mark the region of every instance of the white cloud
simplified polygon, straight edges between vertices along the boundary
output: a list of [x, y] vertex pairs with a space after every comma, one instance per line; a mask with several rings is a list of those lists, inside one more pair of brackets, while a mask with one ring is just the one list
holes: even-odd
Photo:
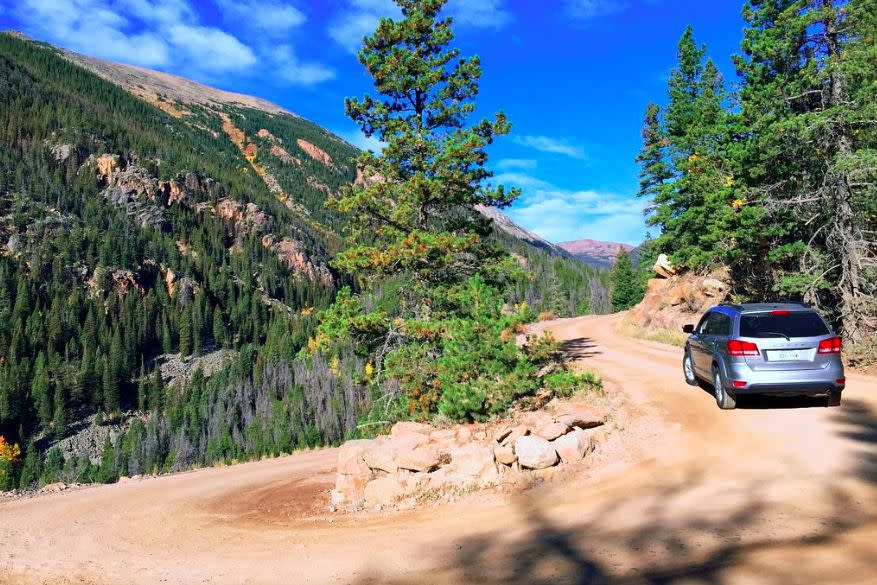
[[198, 60], [198, 67], [209, 72], [239, 71], [254, 65], [257, 59], [253, 51], [234, 37], [218, 29], [209, 27], [178, 24], [166, 28], [167, 37], [171, 44], [176, 50], [181, 51], [184, 57], [193, 60]]
[[496, 177], [498, 182], [523, 188], [524, 194], [506, 212], [515, 222], [553, 242], [567, 241], [585, 238], [622, 242], [636, 245], [642, 242], [646, 231], [643, 213], [645, 202], [637, 197], [586, 189], [582, 190], [568, 190], [559, 188], [546, 181], [531, 176], [506, 173]]
[[587, 154], [582, 146], [573, 144], [567, 140], [563, 139], [539, 135], [515, 135], [512, 140], [520, 145], [528, 147], [541, 152], [560, 154], [576, 159], [583, 160], [587, 159]]
[[[362, 39], [374, 32], [381, 17], [399, 18], [401, 14], [399, 7], [391, 0], [348, 0], [348, 6], [342, 11], [342, 15], [329, 28], [329, 36], [350, 53], [356, 54], [362, 46]], [[454, 18], [455, 24], [467, 27], [500, 29], [513, 21], [513, 15], [503, 8], [505, 0], [449, 0], [446, 9], [448, 14]]]
[[280, 37], [287, 34], [293, 29], [305, 23], [306, 19], [305, 15], [295, 7], [283, 2], [272, 0], [219, 0], [218, 3], [226, 18], [272, 37]]
[[317, 63], [303, 63], [299, 61], [292, 47], [288, 45], [280, 45], [273, 50], [272, 57], [275, 62], [274, 72], [282, 79], [292, 84], [305, 85], [312, 85], [335, 78], [335, 70]]
[[512, 14], [503, 8], [503, 0], [449, 0], [448, 9], [456, 24], [484, 28], [500, 29], [512, 22], [513, 18]]
[[256, 41], [248, 45], [229, 31], [203, 23], [195, 4], [188, 0], [24, 0], [17, 6], [16, 16], [24, 30], [36, 37], [72, 50], [102, 58], [143, 66], [157, 68], [209, 82], [234, 76], [249, 77], [264, 74], [269, 67], [274, 79], [282, 83], [312, 85], [333, 78], [335, 72], [319, 63], [302, 63], [289, 45], [278, 45], [271, 41], [274, 35], [284, 33], [304, 22], [304, 15], [295, 8], [278, 0], [269, 0], [264, 3], [253, 0], [221, 0], [228, 11], [237, 12], [236, 24], [260, 30], [261, 34], [251, 35]]
[[618, 0], [567, 0], [568, 13], [575, 18], [582, 20], [587, 20], [614, 13], [624, 9], [624, 3]]
[[524, 158], [506, 158], [500, 159], [495, 163], [496, 168], [502, 171], [521, 170], [534, 170], [538, 165], [537, 160]]

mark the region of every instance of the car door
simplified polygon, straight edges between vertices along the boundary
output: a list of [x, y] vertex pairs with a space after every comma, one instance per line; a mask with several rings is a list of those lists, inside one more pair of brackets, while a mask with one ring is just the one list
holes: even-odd
[[707, 329], [708, 324], [711, 318], [714, 313], [708, 312], [702, 318], [689, 338], [689, 344], [691, 351], [691, 356], [695, 370], [702, 375], [704, 375], [704, 363], [712, 353], [707, 354], [705, 344], [708, 336]]
[[720, 345], [726, 344], [731, 335], [733, 322], [732, 318], [728, 315], [718, 312], [713, 312], [705, 325], [702, 340], [703, 356], [702, 371], [704, 375], [712, 375], [712, 369], [713, 357], [720, 348]]

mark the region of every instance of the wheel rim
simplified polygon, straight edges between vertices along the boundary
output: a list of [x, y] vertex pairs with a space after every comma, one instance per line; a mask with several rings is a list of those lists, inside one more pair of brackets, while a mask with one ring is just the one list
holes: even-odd
[[720, 375], [717, 371], [714, 375], [714, 386], [716, 399], [719, 403], [723, 402], [724, 394], [724, 390], [721, 383], [721, 379]]
[[684, 372], [686, 377], [689, 381], [693, 380], [694, 376], [690, 355], [686, 355], [684, 359]]

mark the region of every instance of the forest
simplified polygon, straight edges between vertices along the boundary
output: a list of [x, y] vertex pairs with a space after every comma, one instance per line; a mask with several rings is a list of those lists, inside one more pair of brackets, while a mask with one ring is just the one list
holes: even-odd
[[[357, 426], [370, 411], [376, 386], [365, 375], [368, 357], [357, 354], [349, 343], [328, 356], [304, 355], [320, 319], [342, 286], [359, 291], [367, 284], [330, 261], [344, 246], [345, 212], [325, 206], [326, 198], [354, 181], [356, 149], [320, 127], [299, 117], [234, 106], [174, 105], [187, 114], [178, 118], [66, 60], [53, 47], [0, 33], [0, 208], [0, 314], [0, 438], [0, 489], [25, 489], [62, 479], [67, 482], [113, 481], [120, 476], [168, 471], [287, 452], [297, 448], [337, 443], [357, 432]], [[509, 283], [505, 301], [561, 316], [608, 311], [609, 275], [567, 257], [539, 250], [496, 232], [487, 239], [525, 259], [527, 275]], [[170, 385], [160, 369], [167, 361], [189, 362], [223, 349], [234, 356], [209, 378], [197, 368], [184, 385]], [[83, 429], [104, 431], [100, 459], [71, 447]], [[369, 287], [374, 304], [393, 304], [392, 283]], [[298, 140], [314, 145], [332, 161], [329, 165], [310, 156]], [[242, 140], [228, 133], [223, 120], [241, 132]]]
[[856, 365], [877, 360], [877, 98], [877, 3], [873, 0], [751, 0], [743, 5], [743, 33], [739, 52], [733, 56], [736, 77], [725, 78], [689, 26], [678, 43], [678, 61], [668, 80], [666, 97], [648, 105], [643, 126], [639, 194], [650, 202], [648, 222], [658, 233], [648, 244], [652, 254], [664, 251], [681, 268], [706, 271], [722, 265], [731, 268], [734, 300], [804, 300], [826, 314], [851, 347], [848, 357]]

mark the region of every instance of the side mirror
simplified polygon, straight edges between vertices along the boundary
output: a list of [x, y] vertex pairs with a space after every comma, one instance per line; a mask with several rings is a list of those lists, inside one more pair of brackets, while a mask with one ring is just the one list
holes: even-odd
[[684, 333], [690, 334], [694, 332], [695, 326], [692, 324], [687, 324], [683, 325], [682, 329]]

